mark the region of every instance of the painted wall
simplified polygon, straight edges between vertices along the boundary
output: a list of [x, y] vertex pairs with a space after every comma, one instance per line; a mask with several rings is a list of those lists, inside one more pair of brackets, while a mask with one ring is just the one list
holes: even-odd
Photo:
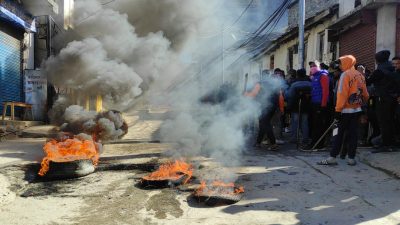
[[22, 4], [24, 8], [34, 16], [49, 15], [51, 15], [57, 24], [61, 27], [63, 27], [64, 23], [64, 13], [63, 15], [64, 7], [64, 0], [22, 0]]
[[396, 50], [396, 20], [397, 4], [385, 4], [385, 5], [377, 9], [377, 26], [376, 47], [377, 52], [385, 49], [390, 50], [392, 58]]
[[[319, 49], [319, 34], [325, 31], [328, 26], [335, 18], [332, 19], [316, 26], [309, 30], [306, 30], [305, 35], [307, 43], [307, 52], [305, 60], [307, 72], [309, 72], [307, 66], [309, 61], [314, 60], [318, 58]], [[273, 55], [275, 56], [275, 68], [279, 68], [285, 70], [286, 73], [289, 63], [288, 53], [288, 49], [294, 45], [298, 43], [298, 38], [295, 38], [286, 43], [282, 44], [273, 52], [268, 54], [263, 57], [265, 62], [267, 62], [265, 66], [266, 69], [274, 69], [269, 67], [270, 63], [270, 56]], [[327, 34], [325, 33], [324, 45], [323, 54], [324, 62], [328, 63], [332, 60], [330, 57], [327, 38]], [[296, 69], [300, 68], [298, 61], [298, 55], [294, 53], [293, 60], [293, 68]]]
[[396, 32], [397, 30], [396, 39], [396, 55], [399, 56], [400, 56], [400, 3], [397, 7], [397, 17]]
[[353, 0], [339, 0], [339, 17], [341, 17], [347, 14], [354, 9], [355, 1]]

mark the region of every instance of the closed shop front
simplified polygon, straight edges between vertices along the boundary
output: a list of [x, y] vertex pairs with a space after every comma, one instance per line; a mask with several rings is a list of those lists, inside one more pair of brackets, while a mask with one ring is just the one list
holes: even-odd
[[[5, 32], [0, 30], [0, 103], [7, 101], [15, 101], [22, 102], [23, 100], [22, 76], [21, 67], [21, 41]], [[0, 104], [0, 113], [3, 109], [3, 104]]]
[[369, 70], [373, 71], [375, 68], [375, 60], [374, 56], [376, 52], [376, 24], [361, 24], [357, 26], [350, 29], [346, 32], [340, 35], [339, 40], [340, 47], [339, 49], [340, 55], [346, 55], [350, 54], [356, 56], [357, 62], [366, 65]]
[[364, 9], [359, 7], [346, 16], [340, 18], [328, 28], [328, 40], [332, 42], [339, 42], [339, 54], [340, 56], [349, 54], [354, 55], [359, 63], [366, 65], [369, 70], [373, 71], [375, 68], [375, 61], [374, 56], [376, 52], [376, 40], [377, 33], [376, 14], [376, 10], [372, 9]]

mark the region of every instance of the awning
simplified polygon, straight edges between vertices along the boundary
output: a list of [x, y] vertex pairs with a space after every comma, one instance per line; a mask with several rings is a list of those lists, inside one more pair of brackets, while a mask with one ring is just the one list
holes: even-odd
[[36, 26], [35, 19], [31, 20], [33, 21], [29, 23], [30, 22], [25, 21], [10, 11], [5, 8], [1, 6], [0, 7], [0, 19], [3, 19], [8, 21], [16, 25], [17, 26], [27, 30], [31, 32], [36, 32]]

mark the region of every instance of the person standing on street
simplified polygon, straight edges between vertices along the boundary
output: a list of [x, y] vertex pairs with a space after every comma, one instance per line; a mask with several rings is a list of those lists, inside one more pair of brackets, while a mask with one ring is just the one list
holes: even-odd
[[394, 118], [397, 101], [398, 90], [399, 88], [395, 80], [395, 70], [390, 61], [389, 60], [390, 55], [390, 51], [384, 50], [375, 54], [375, 58], [377, 65], [376, 69], [368, 79], [368, 83], [373, 84], [375, 88], [377, 101], [376, 104], [377, 115], [382, 137], [382, 145], [376, 150], [372, 153], [386, 152], [390, 152], [394, 151]]
[[272, 119], [275, 113], [279, 109], [282, 115], [284, 108], [283, 104], [282, 95], [280, 91], [284, 86], [284, 82], [279, 76], [273, 75], [269, 75], [263, 70], [262, 79], [254, 87], [251, 91], [243, 93], [245, 96], [253, 98], [259, 103], [261, 109], [261, 113], [259, 117], [259, 129], [258, 134], [256, 140], [255, 147], [260, 147], [265, 134], [269, 140], [270, 145], [268, 150], [274, 151], [279, 150], [273, 130]]
[[392, 60], [392, 64], [395, 68], [395, 71], [399, 77], [400, 75], [400, 58], [399, 56], [395, 56], [395, 58], [394, 56]]
[[[329, 113], [327, 107], [329, 96], [329, 81], [328, 72], [325, 70], [321, 70], [320, 66], [318, 61], [314, 61], [309, 63], [310, 67], [311, 80], [312, 84], [311, 99], [312, 106], [311, 107], [311, 143], [303, 148], [304, 151], [311, 150], [320, 137], [324, 132], [327, 127], [327, 114]], [[320, 149], [324, 148], [324, 139], [316, 146], [316, 149]]]
[[[347, 146], [348, 162], [349, 165], [355, 165], [356, 163], [355, 158], [357, 146], [357, 136], [359, 115], [362, 111], [361, 106], [368, 101], [369, 96], [366, 85], [365, 77], [360, 72], [355, 69], [356, 60], [354, 56], [350, 55], [346, 55], [339, 58], [340, 62], [340, 69], [344, 71], [340, 78], [338, 85], [337, 100], [335, 110], [335, 119], [338, 123], [338, 130], [334, 130], [333, 134], [335, 137], [333, 147], [330, 152], [330, 157], [317, 163], [320, 165], [337, 165], [336, 158], [340, 152], [342, 144]], [[343, 139], [346, 132], [346, 137], [343, 144]]]
[[300, 140], [297, 140], [299, 128], [300, 128], [302, 136], [302, 144], [309, 144], [309, 128], [308, 117], [310, 109], [311, 101], [310, 102], [312, 85], [310, 80], [306, 73], [306, 69], [300, 69], [296, 73], [297, 75], [296, 79], [285, 93], [285, 97], [288, 103], [288, 108], [291, 113], [291, 121], [290, 126], [291, 134], [291, 138], [290, 142], [296, 143]]

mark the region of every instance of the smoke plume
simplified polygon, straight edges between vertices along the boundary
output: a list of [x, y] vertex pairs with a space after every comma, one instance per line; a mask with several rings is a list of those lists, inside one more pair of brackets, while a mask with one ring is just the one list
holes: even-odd
[[71, 105], [65, 109], [65, 111], [61, 118], [59, 126], [60, 126], [61, 131], [72, 133], [76, 135], [82, 133], [90, 135], [94, 135], [94, 139], [105, 141], [110, 140], [114, 140], [122, 138], [127, 132], [128, 128], [127, 123], [123, 120], [122, 115], [120, 112], [114, 110], [106, 111], [101, 113], [97, 113], [92, 111], [87, 111], [83, 109], [83, 107], [76, 105]]
[[[52, 57], [43, 64], [43, 70], [52, 84], [71, 89], [75, 97], [90, 95], [102, 95], [105, 107], [124, 111], [130, 109], [140, 97], [153, 104], [161, 104], [173, 110], [172, 117], [164, 122], [160, 130], [161, 140], [176, 143], [176, 156], [185, 156], [208, 155], [228, 165], [239, 164], [246, 141], [243, 126], [258, 117], [261, 111], [268, 103], [264, 103], [262, 107], [254, 101], [242, 96], [244, 76], [246, 72], [245, 66], [249, 58], [244, 54], [245, 50], [234, 51], [231, 45], [245, 37], [230, 32], [241, 31], [240, 23], [233, 23], [241, 13], [245, 4], [235, 4], [235, 11], [224, 6], [232, 1], [196, 0], [117, 0], [105, 5], [100, 0], [76, 0], [74, 18], [75, 29], [62, 35], [68, 42], [57, 56]], [[112, 139], [120, 137], [125, 133], [125, 126], [116, 110], [101, 114], [85, 111], [82, 107], [71, 105], [73, 101], [60, 98], [56, 103], [52, 111], [52, 120], [64, 129], [77, 133], [89, 133], [100, 130], [101, 138]], [[271, 93], [282, 87], [277, 83], [271, 83]]]

